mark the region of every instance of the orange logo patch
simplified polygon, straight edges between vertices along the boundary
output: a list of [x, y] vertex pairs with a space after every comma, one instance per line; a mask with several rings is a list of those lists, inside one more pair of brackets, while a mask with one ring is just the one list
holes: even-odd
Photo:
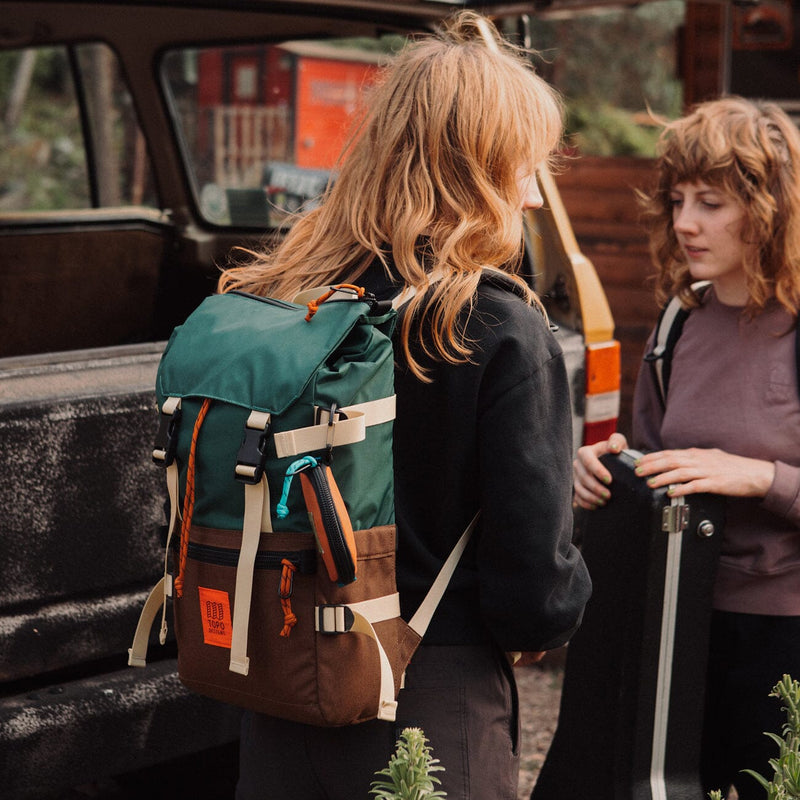
[[227, 592], [198, 586], [200, 606], [200, 615], [202, 620], [204, 641], [207, 644], [231, 649], [232, 625], [229, 597]]

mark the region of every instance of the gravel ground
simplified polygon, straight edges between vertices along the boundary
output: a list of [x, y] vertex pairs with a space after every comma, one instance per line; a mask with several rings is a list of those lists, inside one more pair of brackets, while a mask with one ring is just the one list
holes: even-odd
[[516, 669], [516, 676], [521, 709], [522, 749], [518, 800], [528, 800], [539, 771], [544, 761], [557, 724], [563, 674], [563, 668], [559, 665], [530, 666]]

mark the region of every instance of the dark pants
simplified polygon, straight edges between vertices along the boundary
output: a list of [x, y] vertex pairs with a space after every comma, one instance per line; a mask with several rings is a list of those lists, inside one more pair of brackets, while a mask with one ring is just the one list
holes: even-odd
[[320, 728], [246, 712], [243, 722], [237, 800], [368, 800], [370, 787], [376, 772], [386, 767], [404, 727], [420, 727], [429, 741], [433, 756], [446, 770], [436, 773], [449, 800], [516, 800], [519, 768], [519, 720], [516, 687], [510, 667], [502, 653], [483, 646], [420, 647], [407, 671], [405, 686], [398, 699], [397, 723], [374, 721], [341, 728]]
[[701, 759], [701, 776], [705, 791], [721, 789], [724, 795], [731, 783], [736, 787], [740, 800], [763, 800], [766, 791], [752, 777], [741, 773], [742, 769], [752, 769], [771, 781], [774, 774], [767, 761], [778, 756], [778, 747], [764, 732], [780, 735], [787, 716], [781, 709], [781, 701], [768, 695], [785, 673], [800, 681], [800, 617], [763, 616], [714, 611], [711, 626], [706, 712]]

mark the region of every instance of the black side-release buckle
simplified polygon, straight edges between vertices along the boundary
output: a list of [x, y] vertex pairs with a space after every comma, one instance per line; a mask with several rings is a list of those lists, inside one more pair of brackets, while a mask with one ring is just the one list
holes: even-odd
[[321, 605], [316, 607], [315, 612], [315, 627], [316, 631], [322, 634], [329, 635], [340, 634], [349, 632], [352, 628], [355, 621], [355, 617], [353, 612], [348, 606], [342, 605]]
[[156, 437], [152, 456], [154, 463], [165, 468], [170, 466], [175, 458], [178, 442], [178, 431], [182, 415], [181, 406], [177, 405], [171, 413], [160, 412], [159, 427]]
[[268, 456], [267, 447], [267, 441], [271, 428], [271, 424], [268, 415], [264, 427], [251, 427], [250, 419], [245, 427], [243, 440], [237, 455], [237, 462], [235, 470], [235, 477], [238, 481], [249, 484], [257, 484], [262, 478]]

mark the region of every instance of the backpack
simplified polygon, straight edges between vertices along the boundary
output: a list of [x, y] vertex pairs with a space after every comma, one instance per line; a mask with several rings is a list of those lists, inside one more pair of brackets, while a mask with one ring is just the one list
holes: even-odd
[[[644, 361], [650, 364], [662, 407], [665, 408], [671, 369], [672, 356], [676, 344], [682, 332], [685, 322], [691, 311], [682, 305], [678, 296], [671, 298], [664, 306], [659, 315], [653, 337], [653, 347], [644, 357]], [[800, 327], [796, 327], [795, 342], [795, 350], [798, 385], [800, 385]], [[711, 285], [711, 281], [698, 281], [691, 286], [700, 299]]]
[[165, 469], [170, 508], [164, 574], [145, 603], [129, 655], [130, 666], [144, 666], [150, 630], [161, 611], [160, 642], [166, 642], [166, 599], [172, 599], [180, 681], [200, 694], [274, 716], [320, 726], [346, 725], [375, 718], [393, 720], [404, 671], [422, 638], [477, 520], [477, 515], [454, 548], [417, 613], [408, 623], [401, 619], [396, 583], [392, 435], [394, 412], [394, 356], [391, 338], [397, 314], [391, 303], [379, 303], [359, 287], [338, 286], [304, 305], [236, 292], [210, 296], [172, 334], [159, 365], [155, 386], [161, 421], [152, 459]]

